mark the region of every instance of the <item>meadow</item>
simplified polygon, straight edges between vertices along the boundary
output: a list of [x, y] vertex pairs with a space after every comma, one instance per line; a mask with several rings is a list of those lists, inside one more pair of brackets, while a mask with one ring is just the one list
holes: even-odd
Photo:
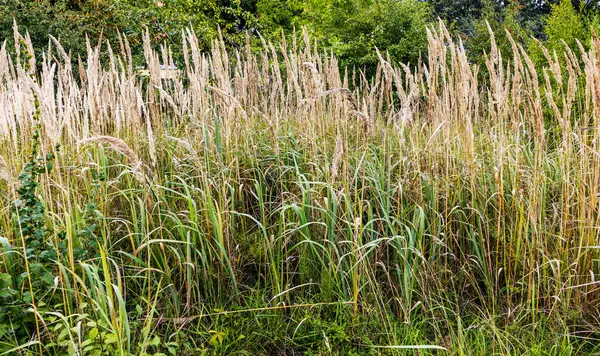
[[199, 354], [294, 355], [578, 355], [600, 353], [600, 141], [600, 40], [558, 53], [541, 49], [548, 65], [539, 67], [519, 44], [512, 42], [512, 57], [503, 59], [490, 32], [492, 45], [481, 68], [470, 63], [464, 47], [441, 25], [428, 30], [428, 52], [419, 63], [397, 64], [378, 51], [379, 65], [372, 79], [356, 68], [341, 69], [336, 58], [302, 32], [277, 47], [264, 41], [262, 50], [241, 47], [231, 51], [218, 39], [207, 54], [198, 51], [198, 38], [190, 31], [181, 32], [184, 57], [180, 74], [161, 80], [161, 65], [175, 65], [168, 47], [152, 50], [148, 34], [143, 38], [148, 77], [138, 76], [126, 38], [117, 43], [87, 41], [87, 58], [72, 58], [55, 39], [41, 58], [35, 56], [29, 36], [15, 31], [16, 49], [0, 48], [0, 355], [195, 355]]

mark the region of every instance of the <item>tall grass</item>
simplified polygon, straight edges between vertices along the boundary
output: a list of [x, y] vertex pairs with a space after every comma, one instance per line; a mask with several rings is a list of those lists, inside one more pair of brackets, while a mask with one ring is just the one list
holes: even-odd
[[[483, 69], [469, 63], [464, 48], [442, 26], [430, 29], [427, 61], [397, 66], [383, 53], [375, 78], [368, 78], [359, 70], [341, 70], [335, 57], [319, 49], [306, 35], [278, 47], [266, 42], [262, 50], [226, 50], [222, 40], [214, 42], [211, 53], [199, 53], [196, 35], [182, 31], [185, 59], [182, 77], [161, 80], [160, 64], [173, 64], [168, 47], [153, 51], [147, 34], [144, 39], [149, 79], [135, 75], [128, 43], [88, 45], [87, 58], [74, 68], [70, 57], [55, 40], [42, 58], [33, 58], [29, 39], [15, 30], [17, 58], [11, 57], [5, 43], [0, 50], [0, 184], [1, 276], [13, 292], [0, 296], [0, 303], [15, 305], [39, 321], [19, 336], [13, 328], [22, 321], [7, 312], [0, 326], [0, 349], [9, 354], [154, 354], [245, 353], [252, 354], [395, 354], [412, 348], [435, 354], [576, 354], [600, 352], [600, 285], [599, 194], [600, 41], [594, 40], [589, 50], [565, 48], [565, 53], [546, 53], [548, 66], [537, 66], [520, 45], [513, 43], [513, 58], [502, 58], [493, 41]], [[44, 206], [45, 248], [55, 252], [47, 262], [51, 275], [47, 289], [32, 289], [31, 298], [20, 298], [35, 282], [18, 277], [28, 269], [28, 248], [14, 213], [19, 197], [17, 176], [29, 158], [36, 128], [40, 128], [41, 154], [54, 153], [54, 168], [43, 173], [35, 193]], [[100, 52], [108, 52], [107, 62], [100, 62]]]

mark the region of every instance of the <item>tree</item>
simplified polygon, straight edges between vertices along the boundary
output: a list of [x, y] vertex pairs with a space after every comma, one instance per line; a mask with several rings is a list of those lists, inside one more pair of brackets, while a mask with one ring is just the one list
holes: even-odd
[[[148, 28], [153, 45], [168, 44], [173, 48], [175, 57], [181, 59], [181, 30], [191, 26], [199, 38], [201, 50], [208, 50], [212, 41], [217, 35], [219, 27], [227, 45], [236, 46], [244, 43], [246, 31], [256, 27], [256, 0], [208, 0], [204, 1], [182, 0], [98, 0], [94, 1], [74, 0], [0, 0], [0, 38], [13, 42], [13, 17], [22, 31], [30, 34], [37, 54], [46, 49], [51, 35], [59, 39], [66, 50], [71, 52], [74, 60], [80, 55], [85, 54], [87, 36], [94, 45], [99, 38], [108, 39], [114, 46], [118, 41], [118, 35], [124, 34], [132, 48], [134, 61], [140, 64], [144, 63], [142, 43], [142, 34]], [[15, 48], [9, 44], [8, 49]]]
[[256, 14], [259, 25], [259, 29], [262, 35], [270, 39], [279, 40], [282, 30], [287, 36], [291, 34], [295, 26], [300, 23], [303, 13], [303, 4], [292, 0], [258, 0], [256, 6]]
[[572, 49], [577, 49], [577, 39], [584, 41], [589, 37], [588, 22], [583, 14], [578, 12], [570, 0], [561, 0], [560, 3], [551, 6], [551, 12], [545, 21], [544, 32], [547, 38], [545, 44], [550, 50], [561, 50], [564, 48], [563, 41]]
[[[31, 1], [15, 0], [2, 0], [0, 4], [0, 38], [5, 39], [11, 42], [13, 38], [13, 19], [16, 21], [21, 31], [29, 33], [37, 53], [47, 47], [50, 35], [60, 39], [64, 47], [76, 54], [85, 53], [86, 41], [86, 33], [93, 39], [97, 39], [101, 32], [108, 36], [115, 34], [120, 25], [127, 19], [116, 7], [112, 6], [110, 1], [80, 2], [57, 0], [52, 1], [48, 0]], [[15, 46], [8, 46], [9, 50]]]
[[368, 72], [372, 73], [378, 61], [374, 48], [389, 52], [392, 60], [398, 62], [415, 64], [420, 56], [425, 54], [427, 47], [426, 28], [432, 18], [429, 4], [415, 0], [310, 0], [304, 2], [302, 25], [307, 25], [315, 36], [326, 46], [330, 47], [339, 58], [343, 66], [366, 68]]
[[513, 40], [520, 44], [525, 45], [529, 40], [533, 32], [532, 29], [525, 26], [522, 11], [524, 6], [517, 1], [511, 2], [506, 6], [498, 7], [488, 0], [484, 0], [481, 18], [474, 22], [474, 32], [472, 37], [466, 40], [470, 56], [472, 61], [481, 67], [481, 74], [485, 73], [484, 53], [489, 53], [491, 46], [491, 39], [489, 33], [490, 27], [494, 34], [496, 44], [501, 55], [504, 59], [512, 58], [512, 47], [507, 32], [508, 31]]
[[473, 22], [481, 17], [483, 6], [483, 0], [430, 0], [429, 3], [431, 4], [433, 11], [435, 17], [444, 20], [448, 28], [453, 32], [468, 34], [472, 34], [473, 26]]

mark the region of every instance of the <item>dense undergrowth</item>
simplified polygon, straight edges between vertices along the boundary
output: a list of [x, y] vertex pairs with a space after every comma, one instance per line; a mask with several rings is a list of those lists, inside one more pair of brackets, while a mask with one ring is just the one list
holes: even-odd
[[[600, 315], [598, 190], [600, 179], [598, 130], [600, 74], [596, 41], [587, 52], [546, 53], [550, 68], [536, 68], [520, 46], [513, 44], [513, 59], [503, 59], [493, 44], [488, 54], [483, 83], [477, 67], [470, 65], [462, 46], [453, 42], [444, 28], [430, 30], [428, 63], [394, 68], [382, 54], [376, 76], [371, 81], [359, 72], [341, 73], [335, 58], [316, 50], [308, 38], [276, 48], [266, 43], [263, 53], [226, 52], [221, 42], [215, 42], [211, 53], [198, 53], [194, 34], [184, 34], [185, 68], [180, 78], [161, 80], [160, 63], [169, 63], [168, 49], [153, 53], [146, 38], [146, 58], [151, 77], [140, 79], [132, 69], [126, 42], [113, 49], [89, 47], [86, 65], [76, 69], [57, 41], [42, 59], [31, 56], [27, 38], [21, 37], [17, 60], [0, 51], [0, 188], [5, 192], [0, 199], [0, 353], [5, 354], [151, 354], [270, 354], [274, 355], [369, 354], [498, 354], [569, 355], [598, 353]], [[109, 62], [99, 63], [100, 50], [109, 51]]]

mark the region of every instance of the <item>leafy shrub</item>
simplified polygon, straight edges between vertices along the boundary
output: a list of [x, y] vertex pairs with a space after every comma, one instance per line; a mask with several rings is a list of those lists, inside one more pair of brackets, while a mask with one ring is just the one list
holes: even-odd
[[474, 31], [472, 37], [466, 39], [469, 52], [472, 61], [480, 66], [482, 73], [485, 73], [485, 64], [484, 53], [489, 53], [491, 46], [491, 42], [489, 30], [493, 31], [496, 44], [503, 58], [512, 58], [512, 47], [507, 32], [517, 43], [524, 44], [527, 42], [532, 34], [532, 30], [525, 25], [522, 16], [522, 6], [517, 3], [512, 2], [506, 7], [499, 8], [489, 0], [483, 2], [482, 17], [474, 22]]
[[416, 64], [420, 56], [425, 55], [427, 46], [426, 33], [426, 28], [430, 21], [431, 12], [428, 3], [412, 0], [333, 0], [331, 1], [308, 1], [305, 9], [304, 22], [326, 46], [331, 47], [340, 60], [343, 66], [356, 67], [361, 68], [366, 67], [372, 75], [378, 59], [374, 50], [375, 46], [383, 52], [388, 51], [393, 61], [397, 62]]

